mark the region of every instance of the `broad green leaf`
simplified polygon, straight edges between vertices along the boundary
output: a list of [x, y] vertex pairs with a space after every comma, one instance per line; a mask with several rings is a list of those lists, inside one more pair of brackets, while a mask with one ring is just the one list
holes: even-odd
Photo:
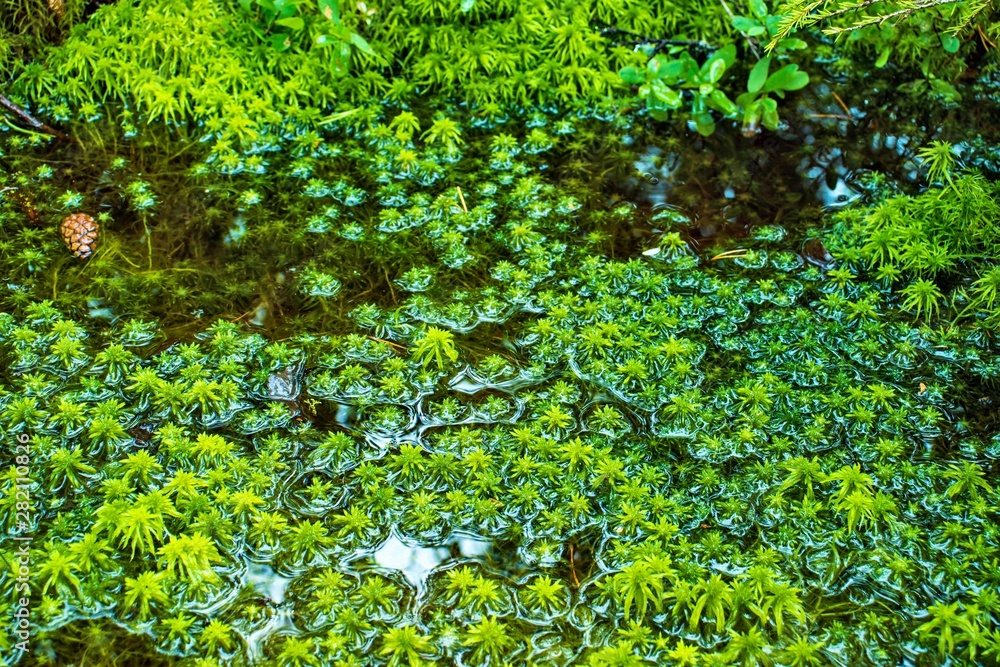
[[764, 109], [761, 118], [762, 124], [767, 128], [771, 130], [775, 130], [778, 128], [780, 120], [776, 110]]
[[757, 20], [746, 17], [737, 16], [732, 18], [732, 25], [735, 29], [745, 33], [750, 36], [758, 36], [763, 34], [766, 30], [764, 26]]
[[708, 82], [715, 83], [721, 79], [727, 68], [727, 64], [721, 59], [717, 59], [712, 62], [708, 72]]
[[749, 0], [748, 4], [752, 14], [758, 19], [764, 20], [768, 13], [767, 3], [763, 0]]
[[759, 92], [763, 87], [767, 80], [769, 68], [771, 60], [771, 56], [766, 56], [756, 63], [752, 69], [749, 76], [747, 86], [748, 92], [755, 93]]
[[809, 77], [807, 73], [799, 71], [798, 66], [794, 64], [790, 64], [780, 69], [769, 76], [764, 87], [764, 92], [781, 91], [791, 91], [800, 89], [809, 84]]
[[350, 39], [351, 43], [364, 53], [374, 56], [374, 52], [370, 45], [361, 35], [351, 32]]
[[291, 45], [289, 37], [287, 33], [279, 33], [270, 36], [270, 41], [272, 46], [276, 51], [281, 52], [288, 50]]
[[661, 71], [669, 64], [670, 60], [664, 54], [659, 54], [649, 60], [647, 64], [647, 71], [653, 76], [658, 78], [662, 77]]
[[947, 33], [941, 33], [940, 37], [944, 50], [949, 53], [956, 53], [959, 49], [962, 43], [953, 34]]
[[696, 76], [698, 70], [696, 62], [686, 53], [678, 59], [672, 60], [661, 66], [659, 72], [659, 78], [671, 83], [681, 80], [690, 80]]
[[699, 83], [707, 82], [714, 83], [718, 81], [727, 68], [731, 66], [735, 61], [735, 45], [729, 45], [714, 52], [703, 64], [698, 72]]
[[791, 51], [796, 50], [801, 50], [807, 48], [807, 44], [804, 40], [796, 38], [787, 38], [779, 41], [776, 46], [777, 50]]
[[300, 17], [288, 17], [290, 18], [285, 18], [275, 21], [276, 24], [290, 29], [294, 31], [299, 31], [303, 29], [305, 24], [303, 19]]
[[703, 136], [709, 136], [715, 131], [715, 123], [710, 114], [706, 113], [694, 117], [693, 119], [697, 132]]
[[334, 23], [340, 23], [339, 0], [317, 0], [319, 9], [321, 14]]
[[744, 114], [743, 121], [742, 131], [745, 136], [749, 135], [751, 136], [758, 131], [760, 122], [762, 109], [759, 102], [753, 102], [747, 106]]
[[332, 52], [331, 63], [335, 73], [342, 75], [346, 74], [349, 66], [350, 48], [349, 44], [341, 40]]
[[692, 92], [690, 107], [690, 112], [693, 117], [707, 113], [705, 97], [697, 91]]
[[709, 97], [712, 103], [716, 108], [727, 116], [734, 116], [738, 113], [739, 109], [721, 90], [714, 90]]
[[645, 74], [635, 66], [626, 66], [621, 69], [619, 73], [623, 81], [629, 84], [638, 84], [643, 83], [647, 80]]
[[961, 101], [961, 94], [949, 83], [940, 79], [935, 78], [930, 80], [930, 87], [934, 90], [948, 101], [953, 102], [957, 102]]
[[725, 62], [727, 68], [732, 67], [736, 60], [736, 48], [735, 44], [729, 44], [724, 47], [716, 51], [713, 55], [713, 57], [719, 58]]
[[659, 80], [654, 80], [650, 86], [650, 92], [649, 103], [651, 107], [656, 107], [674, 109], [680, 108], [683, 102], [683, 97], [679, 92], [671, 88]]

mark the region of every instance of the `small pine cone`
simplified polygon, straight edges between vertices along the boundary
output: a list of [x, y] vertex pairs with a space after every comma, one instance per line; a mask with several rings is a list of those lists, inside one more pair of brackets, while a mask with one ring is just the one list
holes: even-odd
[[92, 254], [99, 234], [99, 226], [91, 216], [81, 213], [76, 213], [66, 217], [61, 224], [60, 232], [66, 244], [76, 257], [86, 259]]

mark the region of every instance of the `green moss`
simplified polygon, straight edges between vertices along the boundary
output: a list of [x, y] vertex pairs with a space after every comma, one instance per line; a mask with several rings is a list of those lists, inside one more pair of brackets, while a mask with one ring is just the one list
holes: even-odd
[[928, 178], [936, 185], [915, 196], [901, 195], [887, 197], [865, 208], [850, 209], [838, 215], [830, 237], [832, 251], [849, 269], [866, 271], [871, 278], [898, 289], [903, 309], [911, 311], [917, 317], [976, 318], [994, 327], [1000, 322], [997, 293], [1000, 277], [997, 260], [1000, 255], [1000, 191], [996, 183], [976, 172], [956, 173], [956, 156], [950, 143], [937, 142], [922, 154], [929, 165]]
[[[858, 311], [856, 303], [881, 304], [887, 292], [877, 284], [824, 282], [813, 268], [703, 264], [685, 251], [619, 262], [585, 252], [532, 268], [530, 245], [521, 248], [525, 269], [497, 265], [494, 290], [510, 309], [505, 325], [512, 353], [461, 366], [467, 331], [430, 314], [459, 302], [446, 297], [366, 313], [370, 326], [410, 324], [408, 337], [302, 335], [278, 344], [222, 320], [187, 343], [153, 351], [154, 332], [136, 322], [100, 342], [43, 302], [3, 319], [0, 335], [8, 365], [0, 421], [12, 452], [16, 434], [30, 434], [35, 497], [61, 500], [37, 507], [34, 596], [51, 596], [44, 631], [72, 645], [63, 625], [108, 614], [131, 632], [150, 633], [159, 651], [241, 665], [259, 651], [267, 665], [334, 663], [365, 652], [374, 663], [528, 660], [532, 645], [558, 637], [559, 664], [655, 663], [690, 656], [725, 664], [762, 654], [821, 655], [834, 644], [851, 663], [869, 664], [867, 628], [878, 628], [886, 659], [990, 651], [993, 628], [985, 609], [993, 575], [986, 553], [995, 534], [995, 426], [971, 408], [980, 398], [964, 386], [996, 377], [997, 349], [974, 328], [943, 332], [914, 328], [880, 307]], [[377, 550], [391, 532], [428, 548], [471, 533], [497, 545], [477, 560], [459, 556], [418, 583], [378, 564]], [[457, 355], [422, 351], [422, 320], [447, 333]], [[494, 418], [474, 406], [481, 393], [516, 404], [517, 418]], [[266, 566], [290, 589], [256, 588], [246, 569]], [[48, 352], [59, 340], [79, 340], [73, 365]], [[293, 615], [297, 634], [272, 631], [282, 609]], [[478, 378], [473, 395], [449, 388], [456, 375]], [[887, 604], [874, 609], [858, 590], [877, 590]], [[979, 545], [964, 526], [974, 521], [985, 540]], [[969, 417], [953, 424], [944, 415], [964, 412]], [[118, 383], [89, 383], [113, 372]], [[855, 584], [836, 585], [846, 569]], [[935, 583], [914, 588], [915, 576]]]
[[[373, 56], [356, 40], [347, 76], [311, 38], [323, 5], [296, 8], [304, 22], [260, 28], [268, 7], [243, 11], [212, 0], [137, 0], [104, 7], [42, 59], [18, 66], [17, 93], [82, 139], [54, 145], [35, 132], [4, 130], [0, 251], [0, 528], [7, 537], [31, 532], [32, 653], [6, 657], [17, 636], [4, 625], [0, 661], [41, 664], [500, 666], [996, 664], [1000, 652], [997, 550], [1000, 355], [994, 333], [996, 198], [989, 134], [964, 146], [965, 172], [946, 143], [924, 152], [931, 188], [905, 197], [876, 179], [877, 200], [836, 213], [829, 229], [800, 174], [856, 169], [877, 154], [900, 181], [909, 155], [856, 149], [871, 138], [819, 115], [809, 143], [791, 152], [782, 138], [742, 139], [722, 128], [708, 139], [646, 120], [614, 77], [621, 66], [646, 63], [649, 54], [601, 41], [594, 18], [644, 34], [735, 40], [723, 6], [632, 3], [413, 2], [341, 8], [347, 28], [370, 42]], [[54, 231], [65, 214], [91, 211], [102, 228], [96, 251], [86, 263], [71, 256]], [[3, 544], [2, 605], [15, 596], [17, 555], [11, 541]], [[915, 117], [890, 131], [908, 135], [941, 119], [899, 104], [885, 113]], [[990, 75], [961, 91], [989, 101]], [[25, 489], [31, 514], [18, 523]], [[815, 245], [826, 238], [836, 265]]]

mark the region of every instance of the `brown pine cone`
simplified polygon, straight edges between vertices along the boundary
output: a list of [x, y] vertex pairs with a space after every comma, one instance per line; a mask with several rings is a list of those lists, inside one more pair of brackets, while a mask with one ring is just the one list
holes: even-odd
[[76, 257], [86, 259], [92, 254], [99, 234], [99, 227], [97, 223], [91, 216], [81, 213], [76, 213], [68, 216], [64, 219], [60, 227], [60, 232], [66, 244]]

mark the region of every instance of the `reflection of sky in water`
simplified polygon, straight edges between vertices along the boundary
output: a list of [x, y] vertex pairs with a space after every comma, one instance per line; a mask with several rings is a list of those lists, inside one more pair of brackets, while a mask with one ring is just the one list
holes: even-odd
[[283, 602], [286, 590], [291, 580], [280, 576], [268, 565], [264, 563], [249, 562], [245, 578], [246, 583], [250, 584], [262, 595], [269, 598], [275, 605]]
[[432, 547], [412, 546], [406, 544], [393, 534], [385, 541], [373, 555], [373, 559], [379, 566], [400, 571], [411, 585], [421, 592], [428, 576], [433, 569], [453, 558], [474, 558], [483, 555], [489, 551], [491, 545], [490, 541], [466, 535], [457, 535], [450, 541], [444, 544]]
[[286, 592], [291, 579], [280, 576], [267, 563], [248, 562], [244, 579], [245, 585], [251, 585], [259, 593], [270, 600], [277, 608], [274, 614], [266, 622], [246, 636], [247, 650], [252, 663], [263, 657], [263, 645], [268, 638], [276, 634], [287, 632], [297, 633], [293, 620], [293, 609], [290, 604], [284, 604]]

